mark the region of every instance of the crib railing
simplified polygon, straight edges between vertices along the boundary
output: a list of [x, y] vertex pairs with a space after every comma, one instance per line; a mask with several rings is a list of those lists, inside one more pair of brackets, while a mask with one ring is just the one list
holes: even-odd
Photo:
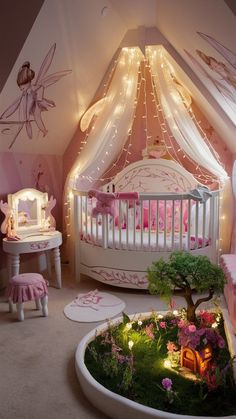
[[162, 251], [167, 252], [177, 250], [192, 250], [206, 247], [213, 243], [215, 250], [218, 245], [219, 225], [219, 191], [214, 191], [206, 201], [189, 193], [178, 194], [174, 193], [139, 193], [139, 200], [131, 199], [115, 199], [112, 205], [112, 210], [105, 210], [103, 214], [99, 213], [94, 217], [93, 214], [97, 204], [97, 199], [88, 197], [87, 193], [74, 191], [75, 205], [74, 210], [75, 228], [81, 240], [105, 248], [147, 251]]

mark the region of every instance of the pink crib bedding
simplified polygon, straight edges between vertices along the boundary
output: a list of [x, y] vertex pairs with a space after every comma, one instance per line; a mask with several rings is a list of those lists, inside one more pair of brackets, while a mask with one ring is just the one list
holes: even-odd
[[[142, 207], [143, 215], [141, 218], [141, 205], [140, 201], [135, 201], [136, 207], [136, 212], [135, 216], [136, 222], [136, 229], [141, 229], [141, 222], [144, 229], [149, 227], [150, 222], [150, 229], [156, 229], [157, 225], [157, 214], [158, 216], [158, 227], [159, 231], [163, 231], [166, 229], [167, 233], [171, 231], [173, 225], [175, 231], [178, 232], [180, 231], [180, 213], [181, 201], [175, 201], [175, 203], [172, 201], [166, 201], [160, 200], [157, 205], [157, 201], [153, 200], [150, 203], [150, 210], [149, 207], [149, 201], [143, 201]], [[183, 201], [182, 208], [182, 229], [185, 233], [187, 231], [188, 211], [188, 202]], [[119, 220], [118, 209], [115, 212], [115, 225], [118, 226], [119, 224]], [[125, 212], [123, 218], [122, 228], [126, 228]], [[135, 204], [131, 201], [129, 201], [129, 208], [132, 208]]]

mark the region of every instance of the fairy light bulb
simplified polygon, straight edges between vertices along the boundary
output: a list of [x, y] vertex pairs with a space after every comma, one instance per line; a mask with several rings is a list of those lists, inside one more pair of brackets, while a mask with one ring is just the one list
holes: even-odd
[[167, 368], [171, 368], [171, 364], [170, 360], [166, 359], [164, 361], [164, 367]]
[[132, 348], [134, 344], [135, 343], [131, 340], [128, 341], [128, 346], [131, 351], [132, 349]]
[[130, 330], [132, 327], [132, 323], [128, 322], [125, 326], [125, 328], [126, 330]]

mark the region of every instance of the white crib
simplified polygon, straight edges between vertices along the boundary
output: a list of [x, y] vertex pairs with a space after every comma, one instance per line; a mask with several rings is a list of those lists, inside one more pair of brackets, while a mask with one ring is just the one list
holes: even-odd
[[[133, 163], [120, 172], [112, 182], [103, 187], [103, 191], [109, 192], [91, 198], [91, 193], [86, 192], [74, 191], [75, 264], [76, 275], [78, 279], [82, 273], [102, 282], [121, 287], [146, 289], [147, 285], [146, 270], [151, 263], [161, 257], [167, 259], [172, 251], [184, 250], [197, 254], [207, 255], [213, 262], [218, 262], [219, 208], [219, 191], [210, 192], [196, 181], [194, 177], [176, 162], [164, 159], [144, 160]], [[99, 213], [101, 206], [106, 210]], [[100, 203], [100, 196], [106, 200]]]

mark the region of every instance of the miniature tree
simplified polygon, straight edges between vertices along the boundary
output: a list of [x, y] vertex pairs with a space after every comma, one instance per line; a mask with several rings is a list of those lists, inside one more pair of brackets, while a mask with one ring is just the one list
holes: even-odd
[[[149, 284], [148, 289], [151, 294], [159, 294], [164, 297], [170, 299], [175, 290], [180, 290], [187, 303], [187, 321], [195, 323], [196, 321], [196, 308], [202, 303], [210, 300], [213, 296], [215, 292], [223, 292], [225, 281], [224, 274], [220, 267], [214, 264], [205, 256], [200, 255], [195, 256], [187, 252], [182, 252], [174, 252], [170, 255], [170, 259], [166, 262], [162, 258], [157, 261], [153, 262], [150, 268], [148, 268], [148, 278]], [[198, 298], [196, 302], [193, 301], [193, 295], [194, 291], [201, 292], [201, 293], [205, 292], [209, 293], [206, 297]]]

